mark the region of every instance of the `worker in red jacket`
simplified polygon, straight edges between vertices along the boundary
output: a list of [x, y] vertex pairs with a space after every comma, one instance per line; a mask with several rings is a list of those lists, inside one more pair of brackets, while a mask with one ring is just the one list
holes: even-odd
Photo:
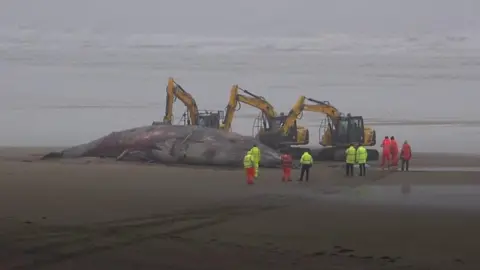
[[401, 165], [401, 170], [404, 171], [404, 170], [408, 171], [409, 169], [409, 162], [412, 157], [412, 155], [411, 146], [409, 145], [407, 140], [406, 139], [402, 146], [401, 152], [400, 154], [402, 162]]
[[391, 142], [388, 136], [385, 136], [385, 137], [381, 145], [382, 149], [383, 147], [382, 156], [382, 160], [381, 165], [382, 169], [384, 169], [385, 163], [386, 161], [388, 169], [390, 167], [391, 149]]
[[281, 161], [283, 172], [282, 180], [283, 182], [288, 181], [292, 181], [291, 178], [291, 171], [293, 163], [292, 158], [292, 157], [289, 153], [285, 153], [281, 155]]
[[398, 158], [399, 150], [398, 145], [394, 137], [395, 136], [391, 136], [390, 138], [391, 144], [390, 148], [391, 156], [391, 165], [395, 167], [398, 166]]

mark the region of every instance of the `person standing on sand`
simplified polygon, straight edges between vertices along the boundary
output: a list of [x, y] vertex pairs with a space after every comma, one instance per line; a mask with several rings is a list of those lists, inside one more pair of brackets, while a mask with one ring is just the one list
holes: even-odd
[[299, 182], [302, 182], [304, 174], [305, 174], [306, 178], [306, 182], [310, 181], [309, 180], [309, 171], [313, 164], [313, 158], [308, 151], [305, 151], [302, 155], [300, 160], [301, 168], [301, 172]]
[[251, 154], [254, 159], [255, 166], [254, 168], [255, 172], [254, 175], [256, 179], [258, 176], [260, 157], [261, 159], [260, 149], [256, 146], [258, 145], [254, 144], [250, 151], [251, 151]]
[[292, 156], [288, 153], [284, 153], [281, 157], [281, 161], [283, 172], [282, 180], [283, 182], [288, 181], [292, 181], [291, 178], [291, 171], [293, 162], [292, 160]]
[[244, 156], [243, 163], [246, 174], [247, 180], [247, 184], [250, 184], [248, 185], [255, 183], [253, 182], [255, 171], [255, 162], [253, 156], [251, 155], [251, 151], [248, 151], [246, 155]]
[[354, 165], [356, 162], [356, 150], [353, 144], [350, 144], [349, 148], [345, 151], [346, 158], [346, 162], [345, 167], [346, 165], [346, 176], [354, 176]]
[[409, 171], [409, 162], [412, 156], [411, 147], [408, 143], [408, 142], [409, 141], [405, 140], [402, 146], [401, 153], [400, 152], [401, 160], [401, 171], [405, 171], [403, 170]]
[[386, 161], [388, 170], [390, 167], [390, 158], [391, 142], [388, 136], [385, 136], [385, 137], [381, 145], [382, 149], [383, 147], [382, 156], [382, 160], [381, 165], [382, 169], [384, 169], [385, 163]]
[[391, 136], [390, 138], [391, 144], [390, 148], [391, 154], [391, 162], [392, 166], [397, 167], [398, 165], [398, 154], [399, 152], [398, 145], [394, 137], [395, 136]]
[[361, 144], [360, 143], [356, 151], [356, 162], [358, 163], [360, 172], [359, 176], [366, 176], [366, 164], [368, 156], [368, 153], [365, 147]]

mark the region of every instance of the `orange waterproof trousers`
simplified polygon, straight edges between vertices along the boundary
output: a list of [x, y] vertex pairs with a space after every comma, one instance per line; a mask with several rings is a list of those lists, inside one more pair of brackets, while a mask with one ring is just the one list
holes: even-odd
[[384, 168], [386, 162], [387, 167], [390, 167], [390, 161], [391, 155], [389, 151], [384, 151], [382, 155], [382, 158], [381, 167]]
[[254, 183], [253, 179], [254, 181], [255, 173], [255, 167], [251, 167], [249, 168], [245, 168], [246, 175], [247, 179], [247, 184], [252, 184]]
[[283, 168], [283, 172], [282, 181], [291, 181], [291, 168], [287, 167], [285, 168]]

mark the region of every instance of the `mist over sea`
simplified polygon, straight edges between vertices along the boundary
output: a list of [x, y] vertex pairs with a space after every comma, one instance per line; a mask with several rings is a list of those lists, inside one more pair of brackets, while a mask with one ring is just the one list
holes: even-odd
[[[288, 111], [299, 95], [329, 101], [342, 111], [364, 116], [379, 136], [394, 135], [401, 140], [408, 139], [416, 151], [480, 153], [480, 145], [477, 141], [480, 131], [480, 30], [480, 1], [414, 0], [339, 0], [335, 1], [307, 0], [288, 1], [284, 0], [243, 1], [219, 0], [190, 1], [62, 0], [2, 0], [0, 13], [0, 145], [31, 146], [53, 146], [83, 143], [113, 131], [149, 124], [164, 117], [166, 79], [171, 76], [194, 96], [200, 109], [225, 109], [231, 85], [236, 84], [268, 99], [280, 111]], [[259, 112], [243, 104], [233, 125], [233, 131], [251, 136], [253, 119]], [[325, 117], [314, 113], [305, 113], [301, 123], [311, 129], [313, 145], [318, 141], [318, 123]], [[178, 100], [174, 109], [178, 121], [185, 107]]]

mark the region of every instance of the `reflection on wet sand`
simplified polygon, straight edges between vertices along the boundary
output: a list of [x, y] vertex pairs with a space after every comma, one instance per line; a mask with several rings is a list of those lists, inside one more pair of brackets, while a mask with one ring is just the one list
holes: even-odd
[[332, 194], [326, 194], [325, 199], [340, 200], [349, 202], [373, 204], [389, 204], [409, 206], [424, 206], [446, 208], [451, 208], [469, 210], [480, 210], [480, 186], [476, 185], [421, 185], [404, 184], [391, 186], [379, 185], [371, 185], [362, 186], [343, 192]]

